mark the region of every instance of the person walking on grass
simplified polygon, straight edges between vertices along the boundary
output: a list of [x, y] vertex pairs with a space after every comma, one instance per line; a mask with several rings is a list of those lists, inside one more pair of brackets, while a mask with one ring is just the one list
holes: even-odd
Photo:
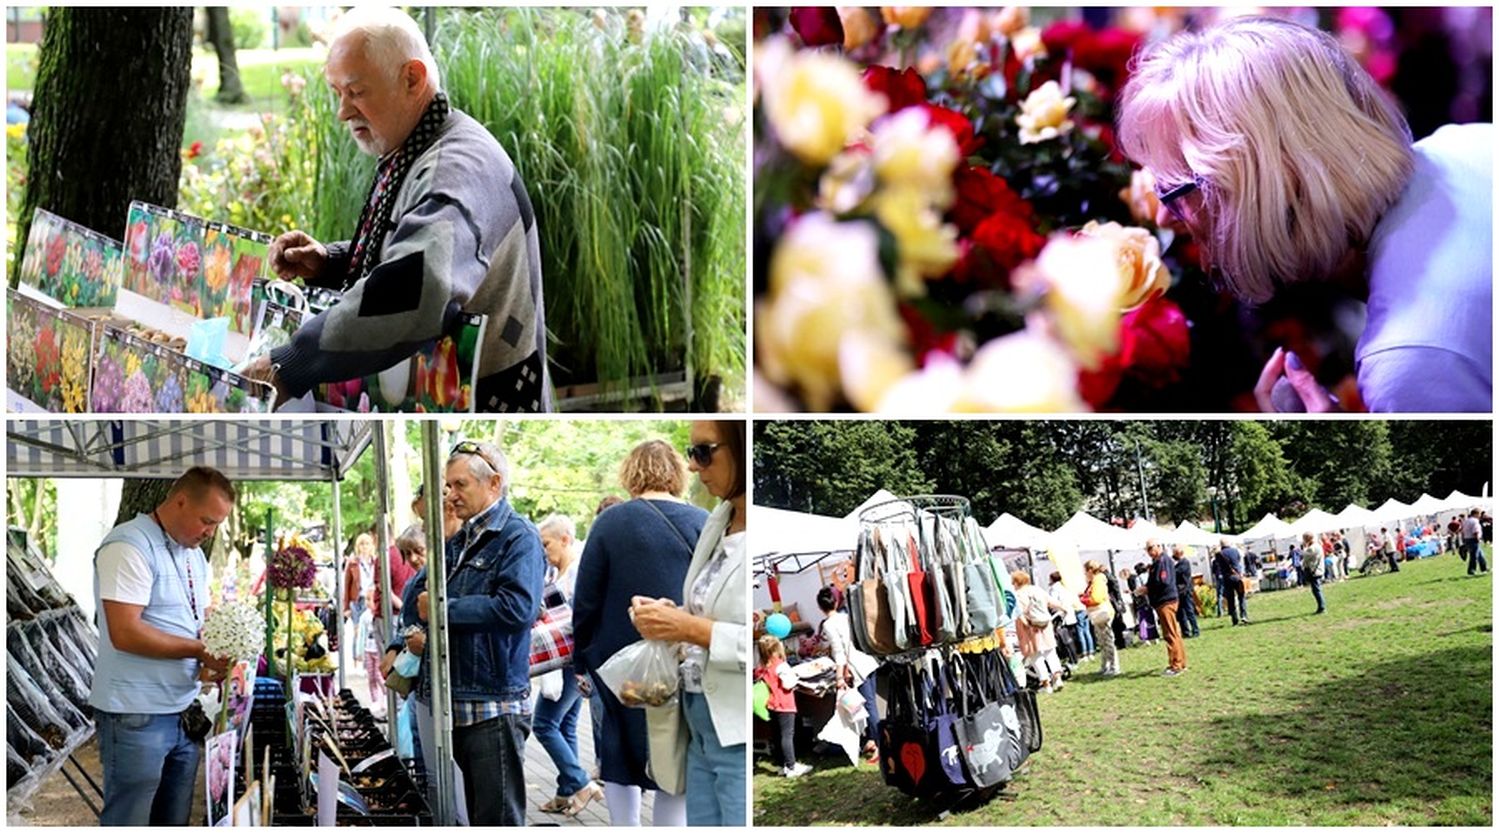
[[1088, 580], [1087, 587], [1081, 599], [1086, 608], [1087, 617], [1093, 631], [1093, 639], [1101, 655], [1100, 675], [1108, 677], [1120, 674], [1117, 648], [1111, 626], [1115, 619], [1115, 609], [1108, 585], [1107, 569], [1097, 560], [1089, 560], [1084, 564]]
[[1146, 542], [1146, 549], [1152, 560], [1146, 584], [1146, 590], [1150, 606], [1156, 611], [1160, 629], [1167, 648], [1168, 668], [1163, 672], [1163, 676], [1175, 676], [1185, 671], [1187, 667], [1186, 652], [1176, 617], [1179, 600], [1176, 584], [1174, 563], [1165, 551], [1165, 547], [1153, 538]]
[[1215, 559], [1224, 581], [1224, 593], [1233, 626], [1249, 623], [1245, 601], [1244, 572], [1244, 558], [1239, 550], [1224, 539]]
[[1197, 620], [1197, 608], [1193, 584], [1193, 576], [1191, 562], [1187, 559], [1185, 549], [1179, 545], [1173, 546], [1174, 574], [1179, 602], [1177, 610], [1177, 620], [1183, 638], [1195, 638], [1201, 634]]
[[1397, 556], [1395, 538], [1387, 528], [1381, 528], [1379, 539], [1381, 555], [1386, 559], [1392, 573], [1400, 571], [1399, 562]]
[[1016, 595], [1016, 610], [1017, 634], [1022, 655], [1040, 681], [1043, 694], [1059, 691], [1064, 685], [1062, 664], [1058, 656], [1055, 630], [1052, 619], [1052, 611], [1070, 615], [1070, 611], [1032, 584], [1029, 573], [1017, 569], [1011, 576]]
[[1480, 518], [1480, 510], [1474, 508], [1462, 524], [1463, 546], [1466, 552], [1466, 558], [1468, 566], [1468, 575], [1475, 575], [1479, 572], [1488, 572], [1488, 567], [1482, 551], [1481, 544], [1482, 525]]
[[787, 778], [798, 778], [810, 772], [811, 766], [796, 761], [794, 742], [797, 712], [793, 689], [796, 684], [796, 676], [786, 661], [785, 646], [778, 637], [767, 634], [760, 638], [758, 644], [761, 656], [761, 664], [755, 671], [754, 678], [765, 683], [771, 692], [766, 708], [772, 715], [775, 726], [771, 734], [772, 742], [781, 774]]
[[1315, 539], [1311, 533], [1303, 533], [1302, 545], [1305, 552], [1314, 553], [1312, 557], [1303, 558], [1303, 571], [1305, 580], [1317, 604], [1315, 615], [1325, 614], [1325, 602], [1322, 590], [1322, 583], [1325, 576], [1325, 566], [1324, 561], [1320, 554], [1315, 552]]

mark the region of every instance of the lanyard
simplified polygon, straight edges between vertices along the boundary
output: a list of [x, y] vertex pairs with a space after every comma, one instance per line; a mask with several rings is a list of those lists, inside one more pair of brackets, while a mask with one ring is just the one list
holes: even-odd
[[[187, 589], [188, 605], [196, 623], [201, 627], [201, 621], [197, 605], [194, 578], [190, 565], [184, 557], [183, 562], [178, 570], [179, 579], [183, 581]], [[150, 516], [160, 527], [167, 546], [168, 553], [173, 563], [174, 567], [178, 567], [176, 555], [173, 551], [172, 541], [154, 509]], [[185, 580], [183, 575], [185, 569]]]

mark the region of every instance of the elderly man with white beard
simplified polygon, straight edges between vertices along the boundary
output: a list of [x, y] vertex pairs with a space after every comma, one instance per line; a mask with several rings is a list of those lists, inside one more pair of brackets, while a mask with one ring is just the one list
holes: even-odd
[[288, 344], [251, 363], [245, 373], [277, 387], [278, 402], [302, 395], [318, 384], [374, 374], [398, 364], [450, 331], [460, 312], [484, 314], [489, 318], [478, 354], [474, 402], [480, 412], [535, 412], [551, 410], [538, 235], [529, 195], [509, 156], [479, 122], [450, 106], [428, 44], [413, 19], [399, 10], [355, 8], [338, 21], [323, 73], [338, 100], [338, 114], [360, 149], [380, 160], [353, 239], [324, 245], [299, 229], [284, 233], [272, 243], [269, 260], [277, 275], [343, 291], [342, 301], [303, 324]]

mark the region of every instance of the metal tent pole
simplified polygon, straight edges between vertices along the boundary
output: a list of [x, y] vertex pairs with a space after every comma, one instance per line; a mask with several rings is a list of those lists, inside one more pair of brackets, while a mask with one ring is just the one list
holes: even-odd
[[439, 482], [444, 475], [440, 448], [439, 427], [436, 421], [426, 419], [422, 424], [423, 466], [427, 513], [425, 523], [429, 547], [427, 591], [429, 606], [427, 650], [431, 677], [432, 716], [435, 736], [432, 740], [434, 749], [436, 804], [433, 808], [435, 825], [448, 826], [454, 823], [454, 789], [447, 619], [446, 562], [443, 533], [442, 491]]
[[[376, 421], [374, 427], [375, 458], [374, 462], [378, 492], [377, 513], [377, 534], [379, 541], [376, 565], [383, 564], [380, 575], [381, 608], [379, 612], [386, 631], [383, 635], [376, 628], [376, 636], [386, 643], [393, 628], [391, 590], [391, 568], [389, 530], [389, 473], [386, 428], [387, 422]], [[385, 691], [386, 695], [387, 717], [386, 723], [388, 740], [393, 747], [397, 745], [398, 724], [397, 717], [397, 696], [395, 691], [387, 687]], [[383, 656], [385, 646], [381, 643], [378, 647], [378, 654]]]
[[332, 522], [332, 544], [334, 555], [335, 579], [335, 595], [333, 601], [333, 608], [335, 628], [335, 640], [338, 646], [338, 687], [340, 692], [347, 688], [346, 679], [346, 663], [343, 655], [346, 648], [342, 609], [344, 589], [343, 584], [344, 576], [341, 540], [341, 479], [336, 475], [332, 482], [333, 509]]

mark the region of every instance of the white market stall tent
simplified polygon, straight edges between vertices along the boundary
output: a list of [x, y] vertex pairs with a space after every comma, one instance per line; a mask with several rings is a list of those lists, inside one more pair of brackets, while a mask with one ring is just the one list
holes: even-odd
[[1008, 513], [1003, 513], [984, 530], [985, 541], [992, 547], [997, 546], [1014, 549], [1044, 549], [1049, 545], [1052, 533], [1031, 525]]

